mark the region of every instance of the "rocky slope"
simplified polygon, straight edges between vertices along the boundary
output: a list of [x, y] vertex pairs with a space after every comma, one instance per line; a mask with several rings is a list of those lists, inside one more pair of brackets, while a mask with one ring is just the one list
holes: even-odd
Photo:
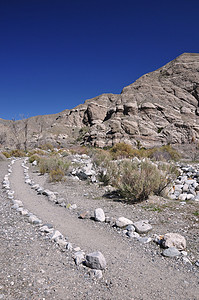
[[0, 119], [0, 142], [2, 146], [12, 147], [17, 145], [21, 147], [32, 147], [49, 142], [55, 145], [65, 146], [71, 143], [78, 142], [100, 147], [109, 146], [121, 141], [129, 143], [135, 146], [139, 144], [146, 147], [156, 146], [169, 143], [177, 145], [196, 143], [199, 139], [199, 54], [184, 53], [161, 68], [151, 73], [146, 74], [130, 85], [124, 88], [120, 95], [110, 94], [103, 94], [92, 99], [87, 100], [82, 104], [71, 110], [66, 110], [58, 114], [53, 115], [39, 116], [19, 121], [7, 121]]

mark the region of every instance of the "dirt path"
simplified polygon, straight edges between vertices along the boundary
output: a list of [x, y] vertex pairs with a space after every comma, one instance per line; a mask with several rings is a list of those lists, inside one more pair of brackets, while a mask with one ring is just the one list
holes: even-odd
[[[13, 171], [10, 178], [12, 188], [15, 192], [15, 198], [20, 200], [24, 203], [24, 207], [42, 219], [43, 222], [52, 223], [54, 227], [67, 237], [72, 244], [81, 247], [86, 253], [98, 250], [103, 253], [107, 261], [107, 269], [101, 282], [101, 296], [99, 299], [184, 299], [199, 299], [198, 294], [198, 279], [195, 273], [188, 272], [188, 269], [179, 264], [170, 264], [167, 259], [152, 254], [149, 245], [144, 246], [135, 241], [130, 241], [120, 235], [113, 229], [107, 225], [78, 219], [76, 215], [71, 214], [68, 210], [50, 203], [44, 196], [38, 196], [29, 186], [24, 183], [24, 179], [23, 170], [21, 166], [21, 161], [16, 161], [13, 167]], [[77, 299], [98, 299], [93, 291], [93, 298], [90, 297], [86, 298], [77, 297]], [[59, 300], [63, 298], [55, 298]]]

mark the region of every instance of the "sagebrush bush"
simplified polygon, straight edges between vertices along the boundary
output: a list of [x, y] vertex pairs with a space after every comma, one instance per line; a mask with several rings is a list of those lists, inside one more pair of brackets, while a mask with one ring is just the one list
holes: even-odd
[[70, 166], [70, 162], [64, 158], [59, 158], [55, 156], [53, 157], [49, 157], [41, 158], [39, 162], [39, 172], [42, 174], [49, 173], [53, 171], [61, 170], [64, 174], [65, 175]]
[[93, 149], [91, 155], [94, 163], [97, 167], [101, 166], [102, 167], [106, 167], [106, 164], [110, 162], [113, 158], [111, 154], [108, 150], [100, 149]]
[[49, 175], [50, 177], [50, 181], [55, 182], [57, 182], [63, 180], [63, 179], [65, 175], [64, 171], [59, 168], [55, 169], [54, 171], [54, 169], [50, 171]]
[[133, 149], [131, 145], [123, 143], [123, 142], [115, 144], [110, 150], [110, 154], [111, 153], [114, 159], [121, 158], [125, 158], [132, 157], [133, 155]]
[[160, 195], [165, 188], [173, 181], [177, 174], [177, 169], [173, 166], [168, 165], [164, 164], [160, 165], [156, 165], [147, 159], [146, 159], [140, 163], [129, 161], [131, 160], [126, 160], [118, 162], [111, 162], [108, 166], [106, 175], [106, 179], [109, 178], [109, 183], [116, 187], [120, 195], [128, 201], [129, 203], [138, 202], [145, 200], [152, 194]]
[[22, 157], [26, 156], [26, 152], [23, 150], [19, 149], [15, 149], [13, 150], [12, 150], [9, 152], [11, 157], [13, 156], [14, 157]]
[[46, 152], [44, 150], [38, 149], [33, 149], [35, 150], [30, 150], [28, 151], [28, 155], [29, 157], [35, 154], [42, 156], [42, 155], [46, 155]]
[[172, 160], [176, 161], [177, 160], [181, 157], [179, 153], [170, 145], [166, 145], [159, 147], [155, 147], [148, 149], [143, 148], [135, 149], [130, 145], [129, 144], [121, 143], [117, 143], [109, 150], [111, 155], [112, 155], [113, 159], [126, 158], [136, 157], [141, 158], [150, 158], [154, 160], [160, 160], [167, 161]]
[[35, 154], [33, 154], [33, 155], [29, 157], [29, 162], [31, 163], [35, 161], [37, 161], [38, 164], [39, 162], [41, 159], [41, 157], [39, 155]]

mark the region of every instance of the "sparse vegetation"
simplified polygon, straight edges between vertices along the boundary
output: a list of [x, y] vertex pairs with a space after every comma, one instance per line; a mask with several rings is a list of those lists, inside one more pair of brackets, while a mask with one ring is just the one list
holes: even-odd
[[29, 157], [29, 162], [31, 163], [35, 161], [37, 161], [38, 164], [41, 159], [41, 157], [37, 154], [33, 154], [33, 155]]
[[78, 142], [82, 142], [83, 141], [85, 136], [89, 131], [89, 127], [87, 126], [83, 127], [79, 130], [79, 135], [77, 139]]
[[52, 181], [56, 181], [63, 180], [61, 179], [65, 176], [68, 169], [70, 165], [70, 162], [67, 160], [63, 158], [59, 158], [55, 156], [53, 157], [49, 157], [41, 158], [39, 162], [39, 172], [42, 174], [49, 173], [51, 182]]
[[47, 151], [49, 150], [53, 151], [54, 149], [53, 145], [50, 143], [45, 143], [47, 144], [43, 144], [38, 147], [41, 149]]
[[2, 153], [6, 158], [10, 158], [11, 156], [9, 152], [5, 151], [2, 152]]
[[161, 147], [156, 147], [149, 149], [141, 148], [135, 149], [130, 145], [123, 143], [118, 143], [113, 146], [110, 150], [111, 156], [112, 154], [113, 159], [126, 158], [136, 157], [141, 158], [145, 158], [143, 157], [149, 158], [153, 160], [162, 160], [166, 161], [171, 160], [177, 161], [176, 160], [180, 159], [180, 154], [174, 149], [173, 149], [171, 145], [165, 145]]
[[35, 154], [42, 156], [42, 155], [46, 155], [46, 151], [42, 150], [38, 148], [37, 149], [31, 150], [28, 151], [28, 155], [29, 157]]
[[63, 179], [65, 175], [64, 171], [62, 169], [59, 168], [51, 170], [49, 174], [50, 178], [50, 181], [55, 182], [57, 182], [63, 180]]
[[22, 157], [26, 156], [26, 152], [22, 150], [18, 149], [13, 149], [15, 150], [6, 151], [2, 152], [3, 154], [6, 158], [15, 157]]
[[119, 193], [126, 201], [130, 203], [139, 202], [147, 199], [151, 194], [162, 195], [165, 188], [169, 186], [178, 173], [177, 169], [173, 165], [162, 163], [157, 165], [146, 159], [140, 163], [131, 161], [130, 159], [119, 161], [111, 161], [107, 163], [106, 168], [104, 172], [99, 174], [99, 179], [106, 184], [110, 184], [117, 188]]

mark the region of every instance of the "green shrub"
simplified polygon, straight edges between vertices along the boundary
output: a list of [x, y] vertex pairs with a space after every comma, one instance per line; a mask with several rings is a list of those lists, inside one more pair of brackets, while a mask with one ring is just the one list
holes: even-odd
[[64, 171], [59, 168], [55, 169], [57, 170], [51, 170], [49, 174], [50, 178], [50, 181], [55, 182], [57, 182], [63, 180], [65, 174]]
[[39, 162], [41, 159], [41, 157], [39, 155], [35, 154], [33, 154], [33, 155], [29, 157], [29, 162], [31, 163], [35, 161], [37, 161], [38, 164]]

